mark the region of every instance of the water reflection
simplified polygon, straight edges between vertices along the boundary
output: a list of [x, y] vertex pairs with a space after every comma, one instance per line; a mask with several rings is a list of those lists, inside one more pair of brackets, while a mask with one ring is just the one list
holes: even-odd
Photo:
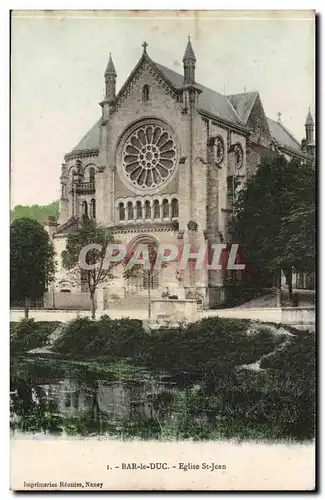
[[13, 378], [11, 382], [11, 430], [54, 433], [61, 432], [88, 434], [93, 432], [98, 433], [111, 430], [114, 435], [114, 429], [108, 429], [115, 424], [115, 430], [120, 431], [120, 427], [117, 423], [128, 423], [128, 427], [137, 423], [155, 422], [158, 416], [156, 403], [158, 395], [173, 392], [175, 386], [171, 383], [160, 383], [148, 381], [136, 382], [130, 382], [99, 380], [86, 383], [67, 378], [53, 382], [48, 381], [37, 382], [29, 379]]

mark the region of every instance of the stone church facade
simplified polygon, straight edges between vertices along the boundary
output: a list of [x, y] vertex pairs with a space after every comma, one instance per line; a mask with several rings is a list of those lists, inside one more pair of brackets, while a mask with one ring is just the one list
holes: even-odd
[[[314, 152], [314, 124], [309, 111], [305, 124], [306, 136], [300, 144], [283, 125], [279, 116], [277, 121], [267, 118], [258, 92], [223, 95], [197, 82], [195, 76], [196, 58], [189, 38], [183, 59], [183, 74], [178, 73], [152, 60], [144, 42], [142, 55], [121, 89], [116, 93], [117, 74], [111, 56], [105, 72], [105, 99], [100, 103], [101, 116], [73, 150], [66, 154], [62, 165], [60, 211], [59, 220], [47, 219], [45, 226], [53, 240], [57, 255], [58, 269], [53, 291], [56, 301], [82, 308], [88, 296], [81, 283], [73, 283], [61, 264], [60, 255], [65, 248], [67, 234], [78, 229], [85, 215], [110, 228], [116, 240], [127, 245], [151, 242], [181, 245], [189, 243], [196, 247], [201, 244], [224, 243], [228, 241], [228, 225], [233, 213], [233, 204], [239, 189], [254, 172], [262, 157], [282, 154], [289, 158], [295, 157], [307, 162], [311, 162]], [[225, 301], [222, 271], [199, 271], [189, 268], [182, 273], [182, 281], [186, 297], [200, 299], [207, 308]], [[124, 280], [120, 272], [116, 278], [105, 285], [104, 301], [114, 297], [124, 298], [143, 293], [144, 285], [139, 279]], [[163, 269], [154, 286], [153, 293], [160, 297], [167, 287], [170, 292], [178, 285], [179, 274], [176, 261]]]

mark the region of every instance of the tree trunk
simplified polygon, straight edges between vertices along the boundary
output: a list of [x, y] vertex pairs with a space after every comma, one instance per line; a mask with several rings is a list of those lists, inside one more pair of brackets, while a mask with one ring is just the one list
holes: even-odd
[[95, 294], [94, 292], [90, 292], [91, 304], [91, 316], [94, 321], [96, 317], [96, 311], [95, 298]]
[[25, 319], [28, 319], [29, 318], [29, 314], [28, 299], [26, 296], [25, 298], [24, 311], [25, 315]]
[[148, 272], [148, 318], [150, 321], [151, 317], [151, 274], [149, 270]]

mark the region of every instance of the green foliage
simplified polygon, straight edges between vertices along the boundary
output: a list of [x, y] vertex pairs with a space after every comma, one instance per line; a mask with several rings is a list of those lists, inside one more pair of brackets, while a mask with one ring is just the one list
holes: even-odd
[[254, 362], [263, 354], [268, 352], [282, 340], [281, 336], [276, 337], [269, 332], [258, 332], [250, 337], [245, 333], [251, 323], [247, 320], [216, 318], [208, 318], [183, 328], [161, 329], [148, 332], [143, 329], [141, 321], [128, 319], [112, 320], [105, 316], [98, 321], [93, 321], [88, 318], [81, 318], [70, 322], [54, 346], [54, 350], [58, 352], [84, 356], [110, 356], [114, 358], [130, 358], [153, 369], [173, 373], [190, 373], [191, 378], [202, 379], [212, 379], [222, 373], [227, 373], [236, 365]]
[[53, 279], [55, 267], [53, 246], [46, 231], [38, 222], [28, 219], [17, 219], [10, 225], [10, 288], [12, 300], [25, 300], [26, 297], [31, 300], [39, 298], [47, 288], [49, 282]]
[[[66, 250], [62, 252], [62, 261], [63, 265], [66, 269], [71, 270], [77, 275], [75, 277], [79, 282], [81, 274], [87, 283], [92, 304], [92, 317], [95, 318], [95, 301], [94, 297], [98, 285], [113, 277], [112, 270], [116, 264], [112, 263], [105, 265], [105, 258], [107, 246], [111, 244], [116, 243], [112, 234], [108, 229], [101, 225], [96, 223], [94, 219], [85, 218], [81, 227], [77, 232], [68, 234]], [[100, 245], [101, 250], [92, 249], [87, 252], [85, 259], [87, 264], [92, 265], [93, 269], [82, 269], [79, 264], [79, 260], [80, 252], [88, 245], [95, 245]]]
[[17, 219], [26, 218], [34, 220], [42, 224], [46, 216], [53, 216], [58, 217], [59, 213], [59, 201], [56, 201], [48, 205], [32, 205], [28, 206], [20, 205], [16, 205], [10, 213], [10, 223]]
[[263, 270], [272, 273], [280, 269], [295, 269], [301, 272], [309, 272], [314, 270], [315, 248], [315, 170], [313, 166], [293, 161], [287, 162], [284, 157], [278, 157], [273, 160], [264, 160], [259, 167], [254, 177], [247, 182], [247, 186], [240, 195], [236, 207], [236, 216], [232, 228], [232, 239], [241, 245], [248, 271], [253, 275]]
[[10, 349], [12, 354], [22, 353], [35, 348], [44, 346], [48, 341], [49, 335], [61, 324], [58, 322], [37, 322], [33, 319], [23, 319], [17, 323], [11, 323], [10, 328]]
[[102, 316], [100, 320], [96, 321], [86, 318], [79, 318], [68, 323], [67, 327], [64, 331], [62, 336], [58, 339], [54, 347], [57, 352], [61, 352], [85, 356], [94, 356], [98, 355], [103, 356], [118, 357], [134, 357], [141, 348], [142, 340], [145, 334], [141, 321], [128, 319], [112, 320], [107, 316]]

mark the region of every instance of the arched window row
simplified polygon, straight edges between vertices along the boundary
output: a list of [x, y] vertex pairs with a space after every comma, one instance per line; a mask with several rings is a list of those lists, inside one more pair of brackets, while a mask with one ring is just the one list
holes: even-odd
[[161, 200], [155, 199], [151, 203], [149, 200], [139, 201], [119, 202], [117, 208], [119, 221], [153, 220], [164, 220], [168, 219], [171, 220], [179, 217], [179, 207], [177, 198], [173, 198], [170, 200], [166, 198]]
[[76, 166], [71, 167], [69, 170], [69, 174], [70, 182], [74, 182], [74, 175], [78, 173], [79, 173], [80, 177], [80, 181], [86, 183], [86, 182], [95, 183], [96, 175], [96, 165], [94, 164], [89, 164], [82, 168], [82, 166], [80, 171]]
[[89, 205], [87, 201], [83, 201], [81, 207], [82, 216], [85, 217], [90, 217], [95, 219], [96, 217], [96, 201], [94, 198], [90, 200]]

